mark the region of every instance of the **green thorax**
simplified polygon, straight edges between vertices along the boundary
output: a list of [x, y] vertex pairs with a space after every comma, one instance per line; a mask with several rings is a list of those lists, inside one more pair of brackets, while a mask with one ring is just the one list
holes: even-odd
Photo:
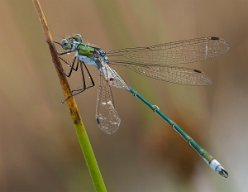
[[78, 45], [77, 50], [79, 55], [86, 56], [88, 57], [93, 56], [95, 49], [95, 48], [88, 45], [83, 44], [79, 44], [81, 45]]

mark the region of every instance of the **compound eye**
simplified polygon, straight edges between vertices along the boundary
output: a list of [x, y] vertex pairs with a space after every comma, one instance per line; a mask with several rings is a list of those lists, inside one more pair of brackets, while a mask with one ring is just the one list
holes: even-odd
[[62, 39], [61, 42], [61, 46], [64, 47], [67, 45], [68, 45], [68, 40], [66, 39]]
[[72, 45], [68, 40], [69, 39], [62, 39], [61, 43], [61, 47], [65, 50], [67, 50], [71, 49]]
[[77, 34], [72, 38], [79, 43], [82, 43], [83, 39], [81, 35], [79, 34]]

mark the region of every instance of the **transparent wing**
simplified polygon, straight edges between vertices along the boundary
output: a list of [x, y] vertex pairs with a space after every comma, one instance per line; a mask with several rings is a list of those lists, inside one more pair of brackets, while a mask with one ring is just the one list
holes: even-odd
[[105, 79], [108, 83], [110, 85], [114, 87], [124, 89], [129, 90], [129, 89], [126, 83], [125, 82], [115, 70], [111, 68], [108, 64], [104, 63], [102, 63], [102, 67], [99, 69], [101, 74], [102, 75], [106, 78]]
[[96, 119], [99, 126], [102, 131], [108, 134], [112, 134], [118, 130], [121, 121], [119, 116], [114, 106], [114, 104], [111, 90], [110, 86], [103, 76], [101, 74], [100, 77], [100, 84], [98, 90], [97, 98], [96, 113]]
[[160, 66], [169, 65], [173, 65], [190, 63], [200, 61], [226, 53], [229, 49], [229, 45], [227, 44], [225, 40], [218, 37], [201, 37], [203, 38], [198, 38], [187, 40], [179, 41], [168, 43], [160, 44], [147, 47], [140, 47], [115, 50], [107, 52], [107, 56], [109, 57], [110, 61], [115, 63], [119, 61], [127, 63], [132, 62], [135, 66], [135, 64], [154, 65], [162, 65]]
[[137, 65], [129, 65], [123, 64], [123, 66], [125, 66], [140, 74], [156, 79], [163, 80], [168, 82], [186, 85], [206, 85], [211, 84], [211, 80], [201, 71], [196, 69], [191, 69], [182, 67], [172, 66], [157, 66]]

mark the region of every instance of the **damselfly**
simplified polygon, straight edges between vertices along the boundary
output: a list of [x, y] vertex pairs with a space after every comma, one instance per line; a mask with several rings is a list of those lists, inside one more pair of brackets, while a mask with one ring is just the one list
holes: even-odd
[[[59, 42], [54, 42], [64, 50], [58, 53], [59, 57], [69, 68], [68, 72], [62, 71], [69, 78], [73, 71], [81, 71], [83, 82], [81, 88], [72, 91], [73, 96], [78, 94], [95, 85], [94, 81], [86, 65], [90, 65], [98, 69], [100, 74], [100, 82], [97, 95], [96, 118], [98, 124], [101, 130], [108, 134], [116, 132], [120, 125], [121, 120], [115, 108], [112, 95], [111, 86], [129, 91], [160, 116], [176, 130], [204, 160], [210, 167], [224, 177], [228, 177], [228, 173], [217, 160], [212, 157], [209, 153], [200, 146], [174, 122], [162, 112], [157, 106], [152, 104], [135, 90], [126, 84], [124, 80], [120, 76], [110, 65], [112, 64], [129, 68], [136, 72], [152, 78], [174, 83], [189, 85], [206, 85], [211, 83], [210, 79], [200, 70], [182, 66], [189, 63], [200, 62], [212, 57], [218, 56], [227, 52], [229, 48], [228, 44], [221, 38], [212, 36], [161, 44], [145, 47], [128, 48], [124, 49], [114, 50], [106, 52], [103, 49], [84, 43], [81, 35], [77, 34], [63, 39]], [[62, 57], [67, 54], [72, 54], [73, 58], [71, 62]]]

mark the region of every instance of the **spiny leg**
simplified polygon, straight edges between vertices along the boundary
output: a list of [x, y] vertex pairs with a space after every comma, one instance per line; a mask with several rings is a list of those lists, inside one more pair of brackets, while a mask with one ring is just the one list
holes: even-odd
[[[71, 67], [73, 65], [69, 63], [65, 60], [65, 59], [59, 56], [59, 60], [60, 58], [67, 66]], [[73, 63], [73, 62], [72, 61], [72, 63]]]
[[[78, 58], [74, 57], [72, 64], [70, 64], [65, 60], [61, 57], [59, 57], [62, 61], [70, 67], [69, 73], [68, 74], [64, 71], [63, 70], [63, 74], [68, 77], [70, 77], [73, 70], [76, 71], [78, 70], [78, 63], [79, 65], [78, 60], [76, 63], [76, 59]], [[74, 65], [76, 64], [76, 66], [74, 69]]]
[[[68, 77], [72, 76], [71, 75], [72, 71], [73, 70], [77, 71], [80, 64], [80, 66], [82, 77], [83, 83], [83, 87], [78, 89], [75, 89], [71, 91], [71, 95], [66, 98], [62, 103], [63, 103], [68, 100], [71, 96], [73, 96], [77, 95], [81, 93], [87, 89], [93, 87], [95, 84], [93, 79], [86, 65], [78, 59], [77, 60], [75, 56], [73, 62], [71, 65], [66, 61], [62, 58], [60, 57], [61, 60], [71, 67], [71, 68], [68, 74], [63, 73]], [[86, 85], [84, 70], [84, 66], [85, 68], [87, 73], [90, 78], [91, 82], [91, 85], [87, 86]], [[76, 63], [76, 67], [74, 68], [75, 63]]]
[[80, 61], [78, 61], [78, 65], [80, 65], [81, 72], [82, 76], [83, 88], [76, 89], [72, 90], [72, 96], [73, 96], [77, 95], [81, 93], [85, 90], [86, 90], [86, 86], [85, 79], [84, 71], [82, 65]]
[[[57, 51], [57, 54], [61, 56], [62, 55], [63, 55], [74, 52], [73, 50], [70, 50], [62, 52], [58, 52], [56, 48], [55, 50]], [[56, 44], [57, 44], [61, 46], [62, 45], [58, 42], [56, 41], [52, 41]]]
[[87, 88], [89, 88], [93, 87], [95, 84], [93, 79], [85, 63], [84, 62], [82, 63], [86, 70], [90, 78], [92, 85]]
[[81, 74], [82, 74], [83, 86], [83, 90], [87, 89], [86, 88], [85, 77], [83, 67], [82, 62], [80, 62]]
[[[84, 62], [79, 61], [81, 70], [82, 77], [83, 83], [83, 88], [72, 90], [72, 96], [73, 96], [77, 95], [81, 93], [87, 89], [88, 89], [94, 86], [95, 84], [93, 79], [87, 67]], [[85, 79], [85, 75], [84, 66], [85, 68], [87, 73], [90, 78], [91, 82], [91, 85], [87, 86], [86, 83]]]

